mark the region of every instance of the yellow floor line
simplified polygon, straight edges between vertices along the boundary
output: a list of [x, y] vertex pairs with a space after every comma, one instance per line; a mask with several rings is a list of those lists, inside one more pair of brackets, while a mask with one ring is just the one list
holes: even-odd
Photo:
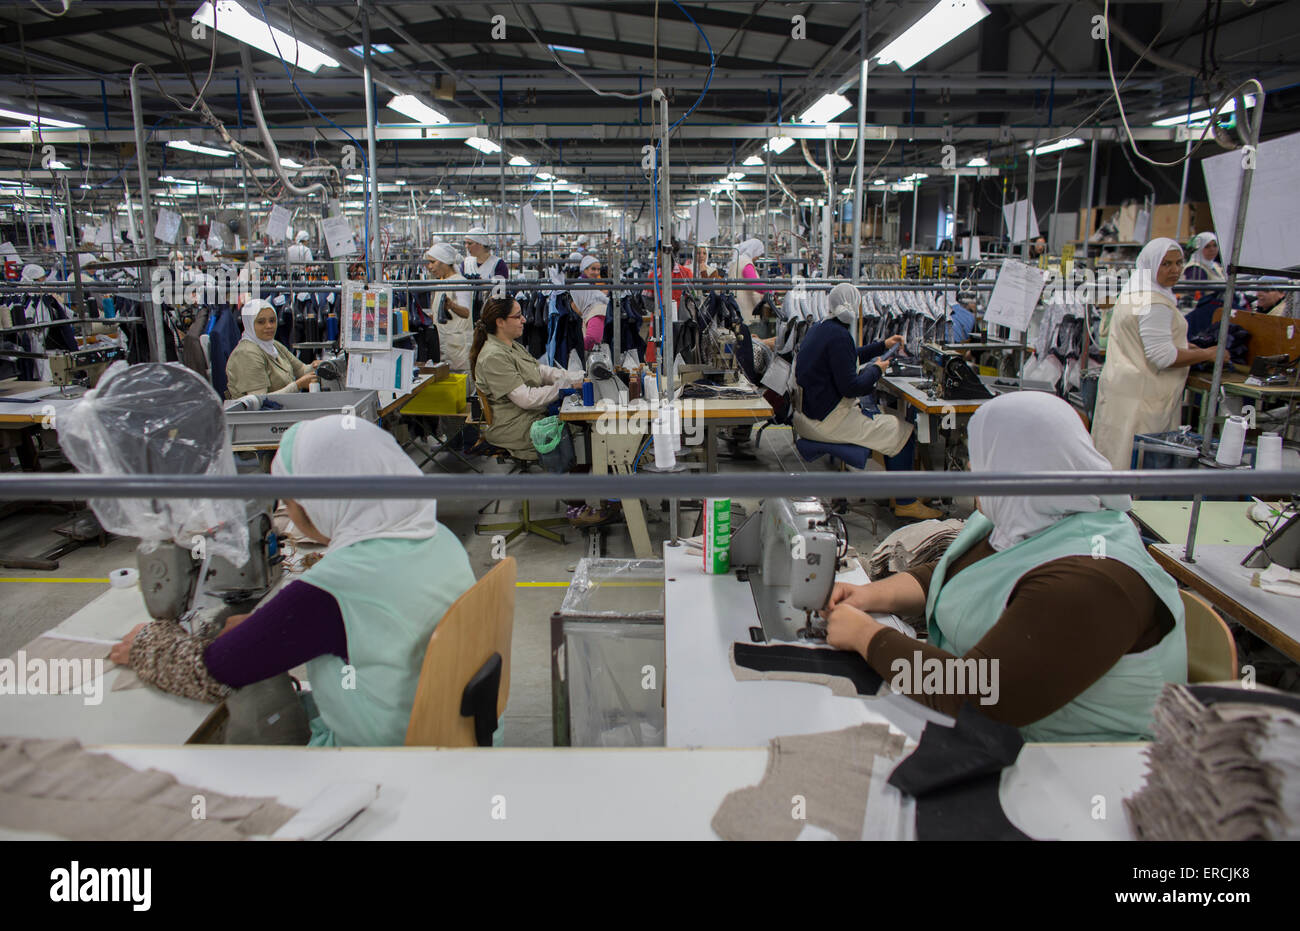
[[66, 584], [109, 584], [109, 578], [37, 578], [15, 577], [0, 577], [0, 583], [12, 582], [23, 583]]

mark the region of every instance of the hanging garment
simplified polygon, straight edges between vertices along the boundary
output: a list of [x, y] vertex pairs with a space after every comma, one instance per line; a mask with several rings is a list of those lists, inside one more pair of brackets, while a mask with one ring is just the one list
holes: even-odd
[[187, 330], [183, 338], [182, 355], [182, 361], [188, 367], [210, 381], [209, 361], [202, 344], [202, 337], [207, 329], [211, 315], [211, 310], [207, 307], [200, 307], [197, 311], [193, 322]]
[[518, 298], [525, 316], [525, 329], [520, 341], [534, 358], [541, 358], [547, 353], [549, 300], [545, 293], [538, 291]]
[[242, 326], [231, 309], [225, 305], [210, 309], [211, 313], [209, 320], [210, 377], [214, 388], [222, 398], [226, 397], [228, 387], [226, 370], [229, 357], [242, 338]]

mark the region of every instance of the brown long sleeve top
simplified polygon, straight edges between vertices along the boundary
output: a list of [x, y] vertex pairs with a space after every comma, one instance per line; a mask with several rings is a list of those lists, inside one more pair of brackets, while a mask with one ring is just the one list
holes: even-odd
[[[963, 658], [998, 660], [999, 692], [996, 703], [981, 705], [975, 683], [968, 684], [965, 694], [910, 694], [913, 699], [939, 711], [953, 716], [967, 699], [989, 717], [1019, 727], [1033, 723], [1061, 708], [1103, 676], [1123, 655], [1141, 652], [1156, 645], [1174, 626], [1169, 611], [1137, 572], [1115, 559], [1071, 556], [1048, 562], [1027, 572], [1017, 583], [999, 620]], [[890, 683], [893, 665], [900, 658], [911, 664], [918, 649], [924, 660], [953, 658], [953, 654], [890, 629], [876, 633], [869, 644], [866, 661]], [[986, 538], [952, 562], [947, 573], [949, 578], [995, 552]], [[938, 561], [908, 570], [927, 593]]]

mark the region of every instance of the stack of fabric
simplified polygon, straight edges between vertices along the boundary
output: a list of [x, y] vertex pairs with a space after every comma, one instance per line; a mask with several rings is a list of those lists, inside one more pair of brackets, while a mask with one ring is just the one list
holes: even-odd
[[959, 519], [925, 520], [899, 528], [883, 540], [873, 551], [866, 567], [869, 577], [874, 581], [939, 559], [964, 527], [964, 521]]
[[1154, 743], [1148, 751], [1150, 768], [1145, 787], [1124, 803], [1137, 838], [1145, 840], [1300, 840], [1300, 696], [1265, 689], [1201, 685], [1167, 685], [1155, 707]]

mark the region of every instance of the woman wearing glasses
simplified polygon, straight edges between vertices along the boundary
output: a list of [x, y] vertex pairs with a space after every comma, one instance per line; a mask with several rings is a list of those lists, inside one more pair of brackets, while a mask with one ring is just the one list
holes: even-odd
[[540, 364], [518, 341], [523, 335], [525, 319], [519, 303], [510, 298], [494, 298], [486, 302], [475, 328], [470, 354], [470, 367], [486, 417], [491, 422], [482, 433], [488, 442], [506, 449], [517, 459], [537, 461], [540, 457], [533, 445], [530, 432], [533, 424], [547, 416], [547, 408], [558, 399], [561, 388], [576, 387], [566, 370]]

